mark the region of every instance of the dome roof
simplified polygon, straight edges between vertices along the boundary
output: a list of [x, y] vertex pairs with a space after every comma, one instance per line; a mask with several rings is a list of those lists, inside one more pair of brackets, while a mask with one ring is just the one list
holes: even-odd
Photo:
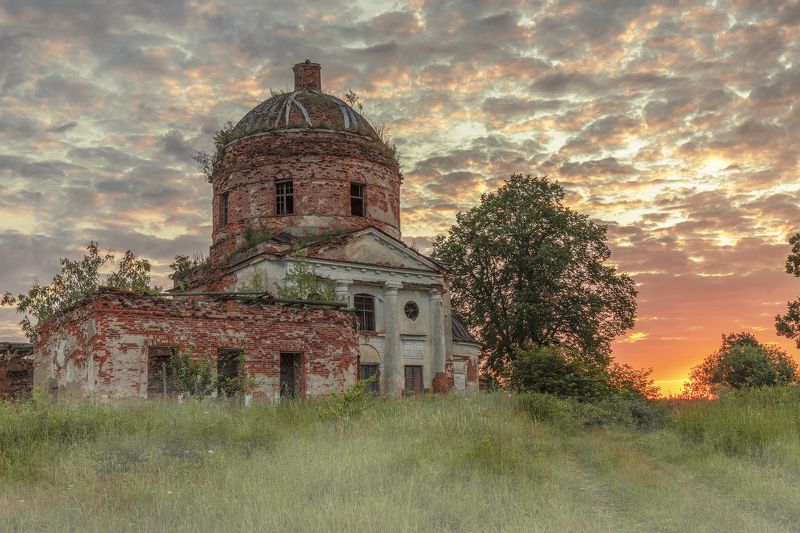
[[236, 139], [260, 132], [287, 129], [323, 129], [344, 131], [363, 135], [377, 139], [378, 135], [368, 122], [348, 104], [336, 97], [308, 87], [302, 87], [292, 92], [278, 94], [266, 100], [247, 113], [234, 128], [232, 132], [234, 138]]

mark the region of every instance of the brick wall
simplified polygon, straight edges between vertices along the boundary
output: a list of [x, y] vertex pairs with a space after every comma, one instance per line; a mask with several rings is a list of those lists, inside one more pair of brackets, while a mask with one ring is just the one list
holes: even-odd
[[282, 307], [272, 305], [252, 306], [232, 301], [224, 301], [153, 298], [116, 290], [103, 289], [45, 325], [35, 348], [34, 385], [58, 395], [116, 397], [146, 396], [148, 349], [164, 345], [190, 349], [196, 354], [209, 354], [215, 362], [218, 349], [242, 349], [246, 352], [245, 371], [256, 378], [255, 398], [272, 399], [279, 393], [281, 352], [299, 352], [304, 354], [300, 380], [306, 395], [319, 395], [342, 389], [355, 382], [358, 356], [358, 333], [354, 315], [346, 311], [322, 310]]
[[0, 400], [5, 400], [16, 399], [28, 396], [31, 391], [33, 376], [33, 360], [29, 357], [21, 357], [8, 359], [0, 354]]
[[[275, 233], [286, 231], [296, 234], [306, 234], [339, 229], [351, 230], [374, 226], [397, 238], [400, 234], [399, 202], [401, 178], [398, 165], [385, 145], [366, 136], [347, 132], [322, 130], [279, 130], [242, 138], [227, 147], [223, 163], [213, 177], [213, 225], [211, 257], [215, 264], [235, 249], [247, 227], [266, 228]], [[276, 215], [275, 182], [292, 179], [294, 190], [294, 215]], [[367, 217], [350, 216], [350, 182], [366, 183]], [[228, 193], [228, 225], [221, 226], [220, 193]]]

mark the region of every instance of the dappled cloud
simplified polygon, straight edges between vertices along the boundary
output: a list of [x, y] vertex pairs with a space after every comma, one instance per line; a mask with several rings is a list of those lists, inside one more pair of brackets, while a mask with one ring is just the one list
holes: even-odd
[[[350, 88], [360, 94], [366, 116], [377, 126], [385, 123], [403, 155], [403, 233], [423, 247], [512, 172], [551, 176], [567, 188], [567, 204], [608, 225], [615, 264], [635, 277], [640, 291], [639, 325], [615, 348], [622, 361], [655, 368], [656, 377], [674, 390], [690, 366], [716, 347], [722, 332], [749, 328], [764, 342], [777, 342], [771, 320], [800, 289], [782, 270], [786, 236], [800, 228], [797, 133], [800, 128], [800, 6], [795, 2], [629, 2], [509, 1], [311, 2], [82, 0], [60, 3], [41, 0], [6, 0], [0, 4], [0, 208], [0, 287], [16, 291], [55, 272], [58, 256], [77, 255], [91, 238], [114, 250], [131, 250], [154, 261], [157, 280], [163, 284], [171, 257], [207, 250], [210, 231], [210, 189], [190, 157], [196, 151], [209, 149], [214, 131], [229, 120], [235, 122], [271, 92], [291, 87], [291, 65], [308, 57], [323, 65], [323, 89], [341, 96]], [[0, 337], [20, 337], [12, 311], [0, 310]]]

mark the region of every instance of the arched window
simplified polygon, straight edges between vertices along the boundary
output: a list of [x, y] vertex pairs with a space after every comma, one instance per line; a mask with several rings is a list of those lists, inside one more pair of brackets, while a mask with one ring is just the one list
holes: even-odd
[[356, 294], [354, 297], [354, 307], [359, 318], [360, 331], [373, 332], [376, 330], [375, 323], [375, 299], [372, 295], [366, 294]]

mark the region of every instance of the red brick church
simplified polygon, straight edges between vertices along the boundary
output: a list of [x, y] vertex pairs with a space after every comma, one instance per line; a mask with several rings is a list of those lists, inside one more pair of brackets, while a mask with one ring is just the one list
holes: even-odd
[[[209, 264], [192, 272], [169, 295], [149, 296], [103, 289], [45, 325], [34, 352], [34, 385], [57, 394], [109, 397], [150, 397], [168, 392], [163, 376], [164, 361], [176, 350], [188, 347], [211, 356], [219, 372], [231, 372], [231, 358], [244, 354], [244, 372], [255, 379], [254, 398], [320, 395], [347, 387], [358, 380], [377, 374], [375, 389], [387, 395], [478, 389], [478, 344], [451, 315], [446, 268], [401, 242], [400, 195], [402, 176], [393, 153], [363, 116], [341, 99], [322, 92], [320, 65], [307, 61], [294, 66], [294, 91], [273, 96], [248, 112], [233, 129], [210, 178], [213, 191], [212, 209], [213, 225]], [[307, 262], [316, 274], [334, 282], [339, 304], [315, 305], [276, 298], [276, 288], [297, 261]], [[269, 292], [262, 295], [243, 294], [242, 288], [256, 281]]]

